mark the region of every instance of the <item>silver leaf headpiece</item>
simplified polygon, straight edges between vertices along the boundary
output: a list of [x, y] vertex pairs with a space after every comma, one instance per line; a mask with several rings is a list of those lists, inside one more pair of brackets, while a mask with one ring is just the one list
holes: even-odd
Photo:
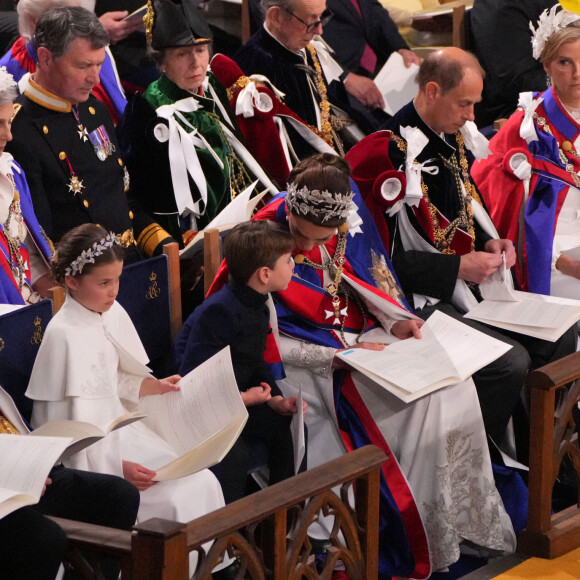
[[115, 233], [110, 232], [107, 236], [94, 243], [89, 249], [85, 250], [66, 268], [65, 273], [66, 276], [76, 276], [81, 274], [84, 266], [88, 263], [95, 263], [95, 258], [103, 254], [107, 250], [111, 248], [115, 245], [122, 245]]
[[335, 218], [346, 220], [350, 213], [355, 207], [353, 200], [354, 192], [342, 193], [332, 193], [327, 190], [310, 190], [305, 186], [300, 189], [297, 188], [295, 184], [287, 184], [287, 190], [286, 201], [288, 209], [294, 214], [306, 216], [310, 215], [316, 219], [318, 223], [324, 224], [325, 222]]
[[572, 23], [580, 19], [580, 15], [564, 9], [558, 10], [561, 6], [558, 2], [549, 10], [545, 9], [540, 16], [538, 21], [537, 28], [534, 27], [532, 22], [528, 23], [532, 32], [532, 41], [533, 57], [537, 60], [539, 59], [547, 41], [555, 32], [568, 26]]
[[13, 76], [6, 69], [3, 65], [0, 69], [0, 92], [2, 92], [9, 88], [16, 87], [17, 83], [15, 82]]

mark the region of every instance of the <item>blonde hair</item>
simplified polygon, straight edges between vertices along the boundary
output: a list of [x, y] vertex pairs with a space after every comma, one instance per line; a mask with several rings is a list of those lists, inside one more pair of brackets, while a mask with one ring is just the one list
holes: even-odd
[[553, 59], [562, 45], [580, 40], [580, 20], [573, 22], [565, 28], [562, 28], [553, 33], [546, 41], [543, 49], [538, 60], [542, 63], [545, 63]]

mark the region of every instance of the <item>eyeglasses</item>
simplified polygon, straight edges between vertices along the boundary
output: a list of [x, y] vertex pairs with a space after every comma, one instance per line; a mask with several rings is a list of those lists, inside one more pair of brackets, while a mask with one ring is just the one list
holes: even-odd
[[289, 10], [285, 8], [286, 13], [287, 12], [296, 19], [303, 24], [306, 28], [306, 32], [309, 33], [313, 31], [320, 26], [324, 27], [330, 20], [334, 14], [327, 8], [322, 14], [320, 19], [314, 22], [308, 23], [299, 17]]

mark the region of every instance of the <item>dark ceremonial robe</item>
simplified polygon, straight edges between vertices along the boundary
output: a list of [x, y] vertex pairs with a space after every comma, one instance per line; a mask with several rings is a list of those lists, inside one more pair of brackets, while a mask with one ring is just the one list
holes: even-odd
[[[53, 253], [52, 243], [45, 234], [34, 213], [32, 202], [25, 175], [18, 164], [12, 159], [11, 166], [15, 189], [20, 194], [20, 205], [25, 227], [48, 265]], [[9, 248], [4, 232], [4, 228], [0, 224], [0, 303], [17, 304], [26, 304], [20, 292], [19, 285], [11, 269]], [[22, 246], [21, 251], [26, 263], [28, 259], [28, 249]], [[26, 280], [30, 284], [29, 276], [27, 275]]]
[[[456, 248], [457, 255], [411, 251], [403, 251], [400, 239], [396, 234], [396, 217], [387, 221], [391, 238], [388, 243], [391, 248], [391, 259], [408, 299], [412, 300], [411, 293], [427, 295], [447, 302], [451, 301], [459, 269], [460, 255], [471, 251], [469, 240], [462, 240], [461, 248]], [[457, 217], [461, 192], [452, 171], [445, 166], [443, 160], [454, 158], [460, 163], [457, 135], [446, 135], [442, 138], [423, 122], [412, 101], [401, 109], [387, 124], [387, 128], [399, 136], [401, 127], [411, 126], [419, 128], [429, 140], [417, 159], [421, 163], [431, 160], [427, 165], [437, 167], [438, 172], [434, 174], [422, 172], [422, 182], [428, 187], [429, 200], [450, 222]], [[411, 222], [420, 235], [433, 245], [433, 236], [429, 221], [418, 217], [409, 207], [404, 206]], [[396, 140], [392, 139], [389, 143], [389, 157], [394, 167], [405, 166], [405, 154], [397, 145]], [[490, 236], [480, 228], [476, 220], [475, 225], [475, 250], [482, 250]], [[470, 166], [473, 160], [471, 153], [465, 147], [465, 153]]]
[[481, 103], [476, 104], [475, 108], [477, 125], [481, 127], [492, 124], [496, 119], [510, 116], [516, 109], [519, 93], [525, 91], [540, 91], [546, 88], [546, 74], [541, 63], [532, 57], [530, 21], [536, 28], [540, 14], [546, 9], [550, 9], [555, 3], [551, 0], [476, 0], [470, 13], [470, 28], [473, 41], [473, 51], [479, 60], [486, 73]]
[[[173, 104], [183, 99], [194, 99], [201, 106], [197, 111], [180, 113], [206, 140], [223, 164], [222, 169], [208, 149], [196, 146], [196, 151], [207, 185], [207, 203], [204, 214], [197, 218], [197, 230], [203, 229], [232, 199], [232, 184], [230, 179], [231, 159], [228, 154], [232, 149], [221, 127], [225, 124], [243, 144], [243, 139], [229, 105], [225, 89], [209, 72], [208, 78], [227, 114], [226, 118], [208, 91], [201, 95], [195, 95], [180, 88], [164, 75], [150, 85], [142, 97], [137, 97], [129, 103], [123, 121], [116, 127], [125, 159], [132, 178], [131, 187], [132, 195], [139, 201], [140, 211], [135, 211], [134, 223], [139, 246], [149, 255], [153, 254], [160, 245], [175, 240], [183, 247], [184, 243], [182, 232], [187, 234], [188, 226], [180, 220], [173, 187], [168, 138], [160, 135], [160, 129], [168, 132], [168, 121], [157, 115], [156, 110], [160, 106]], [[194, 202], [201, 200], [201, 194], [194, 180], [188, 175], [189, 188]], [[252, 170], [244, 164], [244, 169], [251, 178]], [[237, 185], [237, 192], [244, 190], [245, 184]], [[181, 125], [189, 133], [191, 128]]]
[[[327, 8], [333, 12], [333, 17], [324, 27], [323, 38], [333, 49], [335, 58], [345, 70], [372, 77], [379, 71], [392, 53], [401, 49], [408, 49], [408, 45], [400, 35], [397, 26], [390, 17], [388, 10], [376, 0], [356, 0], [360, 9], [359, 14], [352, 0], [327, 0]], [[359, 65], [367, 42], [378, 58], [374, 71], [369, 72]]]
[[[12, 126], [13, 139], [6, 148], [22, 166], [26, 174], [36, 216], [49, 237], [56, 242], [69, 230], [84, 223], [96, 223], [119, 235], [126, 244], [132, 237], [132, 215], [127, 198], [128, 178], [118, 147], [112, 120], [105, 106], [92, 96], [85, 102], [78, 105], [79, 121], [75, 119], [70, 103], [38, 87], [29, 80], [29, 86], [16, 102], [20, 107], [15, 116]], [[98, 129], [106, 134], [115, 150], [102, 161], [98, 156], [89, 137]], [[79, 191], [70, 190], [71, 180], [74, 176], [83, 183]], [[79, 136], [79, 122], [87, 131], [86, 139]]]
[[[319, 98], [313, 92], [308, 81], [307, 72], [302, 68], [305, 64], [303, 56], [289, 50], [277, 40], [263, 26], [234, 54], [234, 59], [246, 75], [257, 74], [265, 75], [278, 89], [285, 93], [284, 102], [287, 106], [310, 125], [317, 127], [315, 107], [319, 107]], [[327, 89], [327, 98], [330, 103], [346, 112], [360, 127], [366, 133], [377, 130], [380, 124], [362, 104], [349, 96], [342, 81], [334, 80], [329, 84], [322, 71], [323, 81]], [[314, 71], [314, 66], [309, 52], [306, 50], [308, 64]], [[347, 77], [344, 72], [341, 79]]]
[[[516, 265], [517, 277], [522, 289], [537, 293], [551, 294], [553, 277], [559, 273], [553, 271], [553, 264], [559, 253], [558, 246], [571, 248], [575, 245], [575, 239], [568, 234], [567, 239], [557, 240], [556, 228], [560, 214], [570, 188], [579, 188], [570, 171], [566, 170], [561, 154], [576, 174], [580, 171], [580, 160], [574, 155], [575, 149], [567, 151], [561, 146], [565, 142], [574, 144], [580, 135], [580, 126], [565, 110], [554, 91], [552, 87], [541, 94], [535, 93], [534, 98], [542, 98], [543, 102], [537, 107], [532, 130], [534, 139], [528, 143], [520, 134], [525, 112], [519, 108], [489, 144], [493, 155], [474, 163], [472, 173], [489, 208], [491, 216], [501, 236], [515, 241], [518, 258]], [[526, 197], [524, 180], [516, 176], [513, 169], [512, 156], [523, 155], [531, 167], [532, 174], [529, 184], [529, 197]], [[519, 223], [522, 204], [525, 206], [522, 232]], [[544, 119], [545, 123], [539, 124], [537, 119]], [[569, 207], [568, 212], [573, 211], [576, 207]]]

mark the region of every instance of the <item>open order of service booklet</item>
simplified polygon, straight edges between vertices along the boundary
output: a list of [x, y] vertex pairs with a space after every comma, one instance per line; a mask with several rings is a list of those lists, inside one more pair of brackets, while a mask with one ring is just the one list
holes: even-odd
[[507, 330], [553, 342], [557, 340], [574, 324], [580, 320], [580, 301], [565, 298], [518, 291], [514, 290], [511, 274], [505, 267], [505, 255], [504, 264], [498, 271], [487, 278], [479, 287], [484, 300], [468, 312], [465, 317]]
[[0, 472], [0, 519], [22, 507], [36, 504], [40, 499], [46, 479], [50, 471], [71, 441], [70, 438], [26, 435], [0, 434], [0, 455], [2, 459], [2, 468]]
[[111, 421], [108, 425], [99, 427], [91, 423], [72, 420], [62, 420], [50, 421], [38, 427], [31, 433], [22, 418], [11, 396], [4, 390], [0, 388], [0, 409], [11, 422], [21, 435], [32, 437], [53, 437], [67, 438], [68, 443], [57, 461], [62, 461], [105, 437], [111, 432], [144, 418], [144, 414], [138, 412], [127, 413]]
[[212, 466], [221, 461], [236, 441], [247, 421], [248, 414], [237, 386], [231, 360], [229, 345], [189, 373], [179, 381], [180, 391], [145, 397], [140, 403], [140, 409], [147, 415], [144, 422], [171, 445], [179, 457], [167, 465], [157, 470], [156, 481], [160, 481], [182, 477]]
[[464, 381], [477, 371], [501, 356], [512, 346], [480, 332], [436, 310], [421, 328], [422, 339], [411, 338], [396, 342], [379, 351], [357, 348], [340, 352], [335, 355], [405, 402], [408, 403], [443, 387]]

